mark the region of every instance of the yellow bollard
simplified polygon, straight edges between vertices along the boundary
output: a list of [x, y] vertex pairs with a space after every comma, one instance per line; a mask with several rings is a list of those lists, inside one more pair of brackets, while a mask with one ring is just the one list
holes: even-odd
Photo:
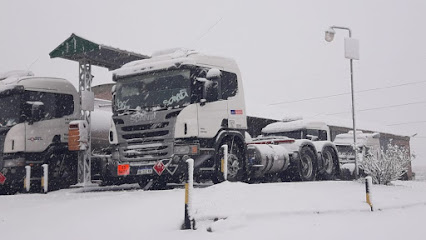
[[191, 159], [186, 160], [186, 161], [188, 165], [188, 178], [186, 183], [185, 184], [185, 210], [184, 223], [182, 227], [182, 229], [194, 229], [195, 227], [195, 221], [191, 215], [192, 203], [191, 196], [193, 188], [193, 177], [194, 161], [195, 160]]
[[372, 178], [371, 176], [367, 176], [365, 179], [366, 193], [366, 201], [369, 205], [371, 209], [372, 212], [373, 210], [372, 198], [371, 194]]

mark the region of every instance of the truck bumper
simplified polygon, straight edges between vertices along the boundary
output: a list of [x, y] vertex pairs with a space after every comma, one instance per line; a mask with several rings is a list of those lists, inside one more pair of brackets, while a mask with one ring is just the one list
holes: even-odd
[[[15, 188], [19, 188], [23, 187], [24, 178], [26, 177], [26, 171], [25, 166], [30, 164], [31, 168], [31, 178], [37, 177], [41, 177], [43, 173], [41, 168], [42, 163], [38, 162], [33, 162], [29, 164], [26, 160], [24, 155], [20, 154], [14, 155], [9, 155], [5, 158], [2, 159], [2, 167], [0, 170], [2, 174], [7, 178], [3, 185]], [[0, 187], [2, 186], [0, 183]]]
[[181, 182], [187, 174], [187, 166], [186, 159], [192, 158], [195, 162], [195, 173], [202, 172], [206, 169], [213, 169], [209, 161], [213, 155], [200, 154], [198, 155], [176, 155], [171, 158], [167, 158], [159, 160], [146, 162], [122, 162], [116, 159], [112, 159], [108, 162], [106, 170], [108, 175], [115, 178], [125, 178], [129, 179], [129, 182], [135, 179], [147, 178], [150, 179], [168, 179], [168, 181]]
[[6, 177], [6, 179], [3, 185], [1, 184], [0, 183], [0, 188], [4, 187], [5, 186], [16, 188], [19, 188], [23, 186], [23, 182], [26, 174], [25, 169], [25, 167], [4, 167], [4, 168], [0, 170], [2, 174]]

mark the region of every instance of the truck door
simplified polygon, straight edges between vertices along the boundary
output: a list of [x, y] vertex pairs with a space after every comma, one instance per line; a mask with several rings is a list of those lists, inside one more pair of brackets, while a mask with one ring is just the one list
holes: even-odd
[[203, 96], [202, 102], [197, 104], [198, 113], [199, 133], [199, 137], [204, 138], [210, 138], [214, 137], [223, 126], [225, 122], [227, 125], [227, 112], [228, 110], [227, 101], [222, 99], [221, 82], [221, 78], [217, 78], [208, 80], [204, 83], [204, 87]]
[[26, 109], [26, 115], [29, 116], [26, 122], [26, 129], [25, 133], [26, 149], [27, 152], [43, 152], [51, 145], [55, 136], [61, 137], [66, 133], [67, 129], [63, 116], [73, 111], [73, 103], [72, 96], [63, 94], [44, 92], [28, 91], [25, 93]]
[[231, 129], [245, 129], [247, 126], [247, 121], [246, 117], [245, 106], [242, 88], [238, 90], [237, 74], [223, 71], [222, 74], [222, 98], [227, 101], [228, 127]]

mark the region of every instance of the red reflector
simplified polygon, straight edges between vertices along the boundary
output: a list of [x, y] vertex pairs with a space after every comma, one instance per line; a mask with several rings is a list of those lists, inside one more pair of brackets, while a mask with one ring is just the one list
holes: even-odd
[[129, 175], [130, 173], [130, 165], [128, 164], [124, 164], [122, 165], [118, 165], [117, 168], [117, 175], [120, 176]]
[[197, 154], [198, 152], [198, 146], [194, 145], [196, 146], [192, 146], [191, 149], [191, 153], [193, 154]]
[[3, 185], [5, 183], [6, 179], [6, 178], [0, 171], [0, 184]]
[[69, 129], [78, 129], [79, 128], [78, 124], [70, 124], [69, 127]]

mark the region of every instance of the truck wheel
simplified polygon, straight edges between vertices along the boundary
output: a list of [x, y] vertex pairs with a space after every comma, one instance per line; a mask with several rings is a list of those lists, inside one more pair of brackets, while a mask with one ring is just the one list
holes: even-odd
[[325, 180], [331, 180], [335, 179], [336, 172], [337, 156], [337, 155], [333, 149], [329, 147], [325, 147], [321, 154], [322, 155], [323, 167], [320, 177]]
[[51, 155], [48, 163], [49, 165], [49, 190], [55, 190], [63, 188], [67, 188], [71, 185], [76, 183], [77, 177], [77, 165], [72, 162], [77, 161], [77, 157], [74, 158], [65, 153], [56, 152]]
[[[244, 163], [243, 148], [239, 142], [233, 138], [229, 138], [222, 142], [220, 146], [224, 145], [228, 145], [228, 160], [227, 164], [228, 170], [227, 180], [233, 182], [238, 181], [242, 181], [244, 177], [244, 173], [245, 169]], [[215, 176], [213, 176], [212, 180], [214, 184], [224, 181], [223, 173], [221, 167], [221, 163], [224, 156], [223, 151], [219, 151], [216, 167]]]
[[302, 181], [311, 181], [315, 180], [316, 173], [317, 169], [316, 158], [314, 151], [309, 147], [305, 146], [301, 148], [300, 155], [300, 160], [298, 164], [297, 175], [298, 175], [298, 179]]

